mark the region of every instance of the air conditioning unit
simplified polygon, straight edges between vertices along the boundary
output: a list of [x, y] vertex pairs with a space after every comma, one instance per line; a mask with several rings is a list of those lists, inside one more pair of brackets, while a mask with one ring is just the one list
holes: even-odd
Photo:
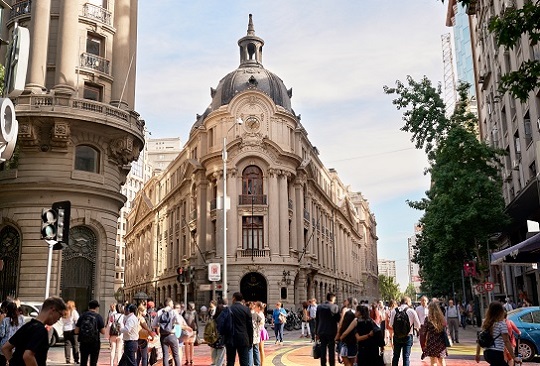
[[530, 119], [524, 119], [524, 132], [526, 136], [531, 136], [532, 134], [531, 122]]
[[518, 159], [514, 159], [512, 162], [512, 169], [515, 170], [519, 170], [519, 161]]

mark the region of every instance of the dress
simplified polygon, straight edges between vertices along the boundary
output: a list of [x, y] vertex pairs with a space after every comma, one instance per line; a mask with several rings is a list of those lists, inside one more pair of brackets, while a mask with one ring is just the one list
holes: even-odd
[[427, 318], [425, 322], [426, 326], [426, 332], [427, 340], [424, 353], [426, 356], [431, 357], [442, 358], [447, 356], [447, 350], [444, 342], [443, 335], [444, 329], [438, 332], [436, 330], [433, 324], [432, 324]]

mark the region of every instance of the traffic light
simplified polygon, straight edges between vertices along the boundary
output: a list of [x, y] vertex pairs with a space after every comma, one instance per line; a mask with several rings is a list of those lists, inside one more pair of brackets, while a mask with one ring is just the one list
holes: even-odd
[[465, 262], [463, 266], [464, 270], [464, 276], [467, 277], [475, 277], [476, 275], [476, 266], [474, 261], [467, 261], [469, 262]]
[[55, 202], [50, 209], [43, 209], [41, 216], [42, 221], [41, 230], [42, 238], [49, 244], [54, 244], [53, 249], [55, 250], [59, 250], [63, 249], [64, 244], [68, 244], [69, 238], [70, 205], [70, 201], [62, 201], [60, 202]]
[[177, 280], [180, 284], [181, 283], [185, 282], [185, 274], [184, 267], [178, 267], [177, 270], [177, 275], [178, 273]]
[[195, 275], [195, 268], [192, 266], [190, 266], [189, 269], [189, 277], [191, 283], [194, 279]]

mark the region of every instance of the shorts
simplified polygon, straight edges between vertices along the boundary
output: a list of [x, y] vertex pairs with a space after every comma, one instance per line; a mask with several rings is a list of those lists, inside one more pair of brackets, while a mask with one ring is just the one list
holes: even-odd
[[351, 358], [355, 358], [357, 354], [357, 346], [356, 344], [352, 344], [348, 345], [344, 343], [342, 343], [340, 351], [340, 356], [342, 357]]

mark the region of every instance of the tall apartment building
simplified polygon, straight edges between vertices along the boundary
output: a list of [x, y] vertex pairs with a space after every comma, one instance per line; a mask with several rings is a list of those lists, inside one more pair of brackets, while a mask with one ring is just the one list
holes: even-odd
[[[98, 1], [94, 0], [28, 0], [13, 3], [11, 12], [3, 18], [2, 38], [8, 39], [16, 23], [30, 30], [30, 57], [24, 93], [14, 99], [20, 128], [15, 158], [0, 168], [0, 250], [5, 265], [0, 274], [0, 297], [16, 296], [25, 301], [43, 299], [46, 286], [50, 286], [50, 293], [76, 302], [81, 311], [92, 298], [106, 305], [114, 301], [114, 292], [117, 222], [120, 210], [127, 198], [119, 191], [144, 144], [144, 123], [134, 109], [137, 28], [137, 0]], [[69, 246], [52, 253], [50, 283], [47, 283], [48, 246], [41, 237], [41, 212], [56, 201], [71, 201]]]
[[397, 284], [396, 266], [396, 264], [395, 260], [379, 259], [378, 262], [378, 274], [380, 275], [384, 275], [391, 278], [395, 278], [394, 279]]
[[[186, 297], [199, 303], [207, 303], [212, 295], [208, 278], [209, 263], [223, 264], [226, 258], [228, 295], [241, 290], [246, 300], [259, 300], [271, 304], [278, 300], [295, 307], [312, 296], [322, 301], [328, 291], [336, 292], [340, 299], [353, 296], [374, 300], [378, 295], [376, 268], [377, 258], [376, 222], [363, 195], [351, 191], [341, 182], [336, 171], [325, 167], [319, 158], [317, 150], [308, 139], [306, 130], [291, 106], [292, 92], [278, 76], [264, 68], [262, 62], [263, 39], [257, 36], [250, 16], [247, 34], [238, 41], [240, 49], [240, 66], [221, 80], [215, 89], [211, 88], [211, 103], [204, 113], [197, 118], [181, 154], [158, 176], [154, 176], [139, 193], [129, 217], [126, 238], [126, 259], [125, 290], [127, 298], [133, 298], [134, 294], [142, 290], [161, 303], [167, 296], [179, 301]], [[177, 281], [177, 266], [194, 267], [193, 280], [186, 288]], [[227, 210], [223, 210], [223, 196], [227, 197]]]
[[182, 147], [180, 137], [174, 137], [170, 138], [147, 139], [148, 149], [148, 161], [155, 171], [159, 172], [164, 171], [167, 167], [178, 155], [181, 151]]
[[415, 225], [414, 231], [414, 235], [408, 238], [408, 271], [409, 283], [414, 285], [417, 293], [419, 293], [421, 284], [421, 278], [419, 274], [419, 265], [413, 262], [415, 252], [415, 248], [417, 236], [421, 233], [422, 229], [419, 225]]
[[[532, 43], [527, 34], [523, 34], [517, 45], [510, 49], [497, 46], [494, 36], [488, 29], [488, 23], [491, 17], [504, 13], [508, 8], [521, 8], [525, 0], [479, 0], [474, 2], [468, 10], [470, 22], [478, 104], [479, 129], [482, 140], [507, 152], [502, 161], [503, 193], [506, 205], [506, 212], [512, 217], [512, 224], [499, 240], [501, 247], [511, 246], [525, 239], [527, 228], [527, 220], [540, 221], [540, 211], [538, 169], [540, 161], [540, 93], [538, 88], [530, 92], [527, 100], [521, 102], [507, 93], [501, 95], [498, 91], [501, 76], [510, 71], [517, 70], [525, 60], [540, 60], [540, 45]], [[511, 274], [503, 276], [499, 266], [492, 266], [495, 282], [503, 284], [500, 288], [505, 289], [505, 293], [515, 295], [519, 292], [526, 292], [534, 303], [538, 305], [538, 272], [530, 266], [514, 267], [506, 266], [505, 270]], [[503, 282], [504, 278], [512, 280]], [[494, 294], [504, 296], [504, 293]]]

